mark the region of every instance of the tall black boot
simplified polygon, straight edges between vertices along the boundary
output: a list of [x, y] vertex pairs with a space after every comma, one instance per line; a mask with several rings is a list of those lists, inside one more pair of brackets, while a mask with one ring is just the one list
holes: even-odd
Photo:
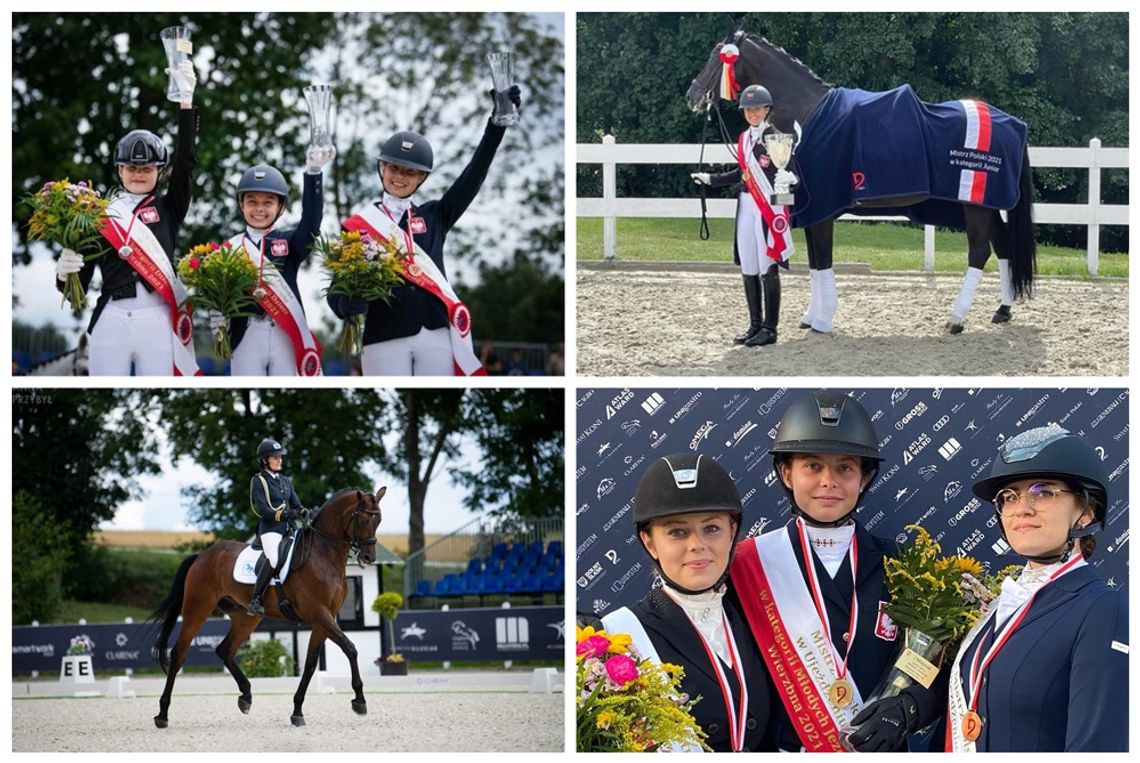
[[750, 326], [744, 333], [734, 338], [734, 344], [745, 344], [761, 330], [762, 324], [761, 288], [760, 277], [756, 275], [743, 275], [744, 288], [750, 317]]
[[273, 566], [267, 562], [262, 568], [254, 585], [254, 589], [249, 606], [247, 608], [247, 613], [251, 615], [265, 615], [265, 609], [262, 600], [274, 572]]
[[761, 329], [752, 338], [745, 342], [746, 346], [762, 346], [775, 343], [777, 339], [777, 330], [779, 319], [781, 288], [779, 271], [777, 267], [771, 267], [761, 278], [762, 284], [764, 308], [763, 319]]

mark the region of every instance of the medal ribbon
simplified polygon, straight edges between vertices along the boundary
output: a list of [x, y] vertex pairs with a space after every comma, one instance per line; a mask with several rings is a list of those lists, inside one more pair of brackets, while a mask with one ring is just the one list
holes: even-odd
[[814, 556], [807, 539], [805, 526], [803, 520], [797, 516], [796, 522], [813, 602], [824, 628], [823, 633], [833, 654], [838, 679], [843, 680], [847, 673], [848, 658], [855, 639], [858, 609], [857, 590], [857, 540], [852, 536], [850, 550], [851, 568], [853, 587], [850, 608], [851, 614], [847, 633], [849, 634], [846, 650], [841, 664], [838, 651], [831, 640], [830, 624], [814, 568]]
[[678, 603], [679, 607], [695, 630], [715, 673], [724, 701], [726, 714], [728, 718], [730, 743], [734, 752], [743, 751], [748, 703], [747, 685], [744, 678], [742, 663], [737, 645], [726, 614], [722, 608], [721, 615], [732, 669], [736, 676], [740, 690], [741, 699], [738, 709], [722, 666], [721, 661], [690, 614], [684, 606]]

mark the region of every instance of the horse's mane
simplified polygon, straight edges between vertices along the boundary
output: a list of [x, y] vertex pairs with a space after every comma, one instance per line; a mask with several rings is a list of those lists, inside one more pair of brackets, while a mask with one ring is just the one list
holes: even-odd
[[791, 54], [783, 47], [775, 44], [762, 36], [750, 34], [746, 34], [745, 39], [758, 47], [762, 44], [778, 52], [799, 66], [813, 78], [818, 83], [828, 88], [833, 88], [833, 85], [825, 81], [808, 66], [799, 59]]
[[326, 500], [318, 510], [314, 513], [314, 517], [330, 504], [347, 493], [357, 491], [363, 492], [372, 495], [371, 491], [363, 488], [355, 487], [348, 487], [339, 490]]

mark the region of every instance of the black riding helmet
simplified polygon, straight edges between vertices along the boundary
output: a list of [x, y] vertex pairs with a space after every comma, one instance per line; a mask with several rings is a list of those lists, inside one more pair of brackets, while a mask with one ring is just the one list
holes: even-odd
[[739, 97], [738, 105], [741, 110], [749, 108], [770, 107], [774, 104], [768, 89], [760, 85], [751, 85], [744, 89]]
[[246, 171], [240, 180], [236, 190], [236, 197], [240, 208], [244, 194], [252, 192], [262, 192], [276, 195], [281, 201], [275, 221], [279, 218], [288, 205], [290, 190], [289, 184], [281, 172], [272, 166], [264, 164], [259, 164]]
[[411, 131], [402, 131], [394, 134], [385, 142], [377, 161], [377, 171], [379, 172], [381, 163], [394, 164], [429, 173], [433, 171], [434, 161], [434, 156], [431, 144], [425, 137], [418, 133]]
[[[690, 513], [725, 512], [733, 516], [738, 536], [741, 526], [741, 499], [735, 484], [727, 471], [711, 458], [698, 453], [676, 453], [661, 457], [645, 470], [636, 488], [633, 512], [635, 526], [639, 537], [654, 519]], [[736, 540], [735, 535], [729, 557], [721, 577], [711, 587], [698, 591], [685, 588], [669, 578], [655, 560], [657, 572], [665, 583], [674, 589], [686, 594], [698, 594], [721, 587], [727, 579]]]
[[[989, 476], [973, 485], [973, 493], [981, 500], [992, 502], [998, 492], [1011, 482], [1032, 478], [1053, 479], [1065, 482], [1079, 494], [1083, 493], [1087, 505], [1093, 498], [1094, 521], [1082, 528], [1071, 528], [1065, 550], [1059, 555], [1025, 558], [1044, 563], [1051, 563], [1067, 559], [1077, 539], [1094, 534], [1103, 528], [1108, 504], [1108, 475], [1096, 450], [1088, 441], [1054, 424], [1027, 430], [1005, 441], [1000, 447]], [[1008, 542], [1003, 525], [999, 518], [998, 525], [1004, 539]]]
[[257, 455], [259, 460], [263, 463], [271, 456], [284, 456], [287, 452], [283, 446], [279, 441], [271, 439], [262, 440], [257, 449]]
[[117, 142], [114, 154], [114, 161], [116, 165], [144, 166], [155, 165], [163, 167], [168, 163], [169, 155], [166, 145], [156, 134], [147, 130], [138, 129], [130, 132]]
[[883, 458], [879, 455], [878, 440], [870, 417], [858, 401], [839, 392], [820, 390], [793, 401], [784, 412], [771, 450], [775, 471], [780, 478], [780, 467], [794, 455], [818, 453], [854, 456], [861, 458], [864, 474], [871, 474], [853, 509], [841, 518], [832, 522], [819, 522], [801, 509], [796, 503], [792, 489], [779, 479], [791, 500], [794, 512], [811, 525], [823, 527], [836, 527], [847, 523], [855, 512], [863, 496], [872, 483]]

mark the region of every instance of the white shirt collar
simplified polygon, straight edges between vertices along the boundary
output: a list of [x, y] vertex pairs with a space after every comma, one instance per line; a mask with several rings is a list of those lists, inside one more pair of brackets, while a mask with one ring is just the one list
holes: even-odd
[[731, 658], [724, 631], [723, 600], [727, 587], [722, 585], [719, 591], [712, 590], [696, 594], [685, 594], [666, 586], [662, 588], [669, 597], [684, 609], [719, 658], [727, 664], [731, 664]]
[[399, 221], [412, 205], [412, 201], [411, 197], [400, 198], [384, 191], [382, 204], [397, 222]]
[[834, 578], [847, 554], [852, 542], [855, 531], [855, 523], [850, 523], [837, 527], [815, 527], [805, 522], [804, 524], [809, 543], [813, 551], [823, 564], [830, 575]]

